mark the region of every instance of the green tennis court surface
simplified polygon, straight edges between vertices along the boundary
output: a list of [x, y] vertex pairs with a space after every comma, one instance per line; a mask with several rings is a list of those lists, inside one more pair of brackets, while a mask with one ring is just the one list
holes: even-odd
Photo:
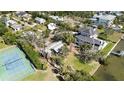
[[34, 73], [35, 71], [34, 67], [26, 57], [25, 55], [18, 47], [14, 46], [12, 47], [11, 47], [0, 50], [0, 80], [21, 80], [26, 77]]

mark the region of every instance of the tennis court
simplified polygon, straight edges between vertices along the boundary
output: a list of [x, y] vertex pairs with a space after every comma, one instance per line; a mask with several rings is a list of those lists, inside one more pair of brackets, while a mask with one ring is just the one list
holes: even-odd
[[28, 59], [27, 60], [25, 55], [18, 47], [14, 46], [12, 47], [11, 47], [0, 50], [0, 80], [21, 80], [26, 77], [34, 73], [35, 72], [35, 68], [34, 67]]

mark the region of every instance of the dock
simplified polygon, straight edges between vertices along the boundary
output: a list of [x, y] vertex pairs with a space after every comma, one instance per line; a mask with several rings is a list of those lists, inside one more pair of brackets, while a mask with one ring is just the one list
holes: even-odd
[[124, 56], [124, 51], [114, 51], [110, 53], [118, 56]]

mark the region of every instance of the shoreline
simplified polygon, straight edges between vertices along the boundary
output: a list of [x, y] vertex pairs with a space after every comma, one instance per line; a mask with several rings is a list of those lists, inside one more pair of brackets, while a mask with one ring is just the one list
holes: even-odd
[[[117, 45], [121, 40], [120, 38], [114, 45], [108, 53], [108, 54], [103, 57], [106, 58], [110, 55], [111, 52]], [[88, 73], [92, 76], [93, 76], [97, 70], [98, 70], [101, 65], [102, 64], [100, 64], [97, 62], [95, 62], [99, 64], [100, 65], [96, 65], [98, 66], [93, 70]]]

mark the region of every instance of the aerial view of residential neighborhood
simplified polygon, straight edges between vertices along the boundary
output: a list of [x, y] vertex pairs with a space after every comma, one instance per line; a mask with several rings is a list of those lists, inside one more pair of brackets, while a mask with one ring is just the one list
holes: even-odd
[[117, 81], [124, 80], [124, 11], [0, 11], [0, 80], [3, 81]]

